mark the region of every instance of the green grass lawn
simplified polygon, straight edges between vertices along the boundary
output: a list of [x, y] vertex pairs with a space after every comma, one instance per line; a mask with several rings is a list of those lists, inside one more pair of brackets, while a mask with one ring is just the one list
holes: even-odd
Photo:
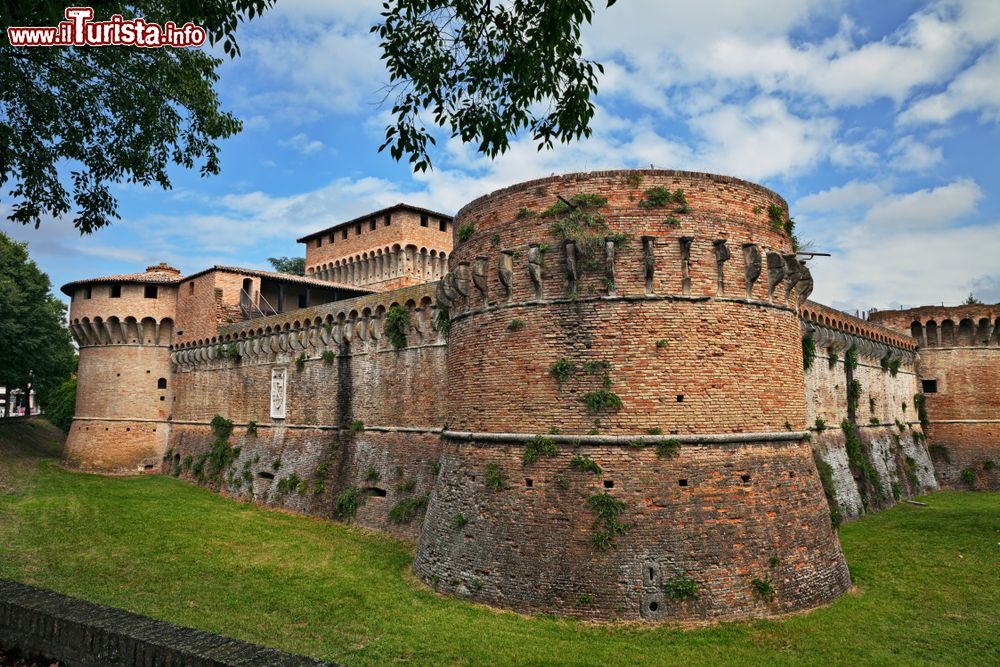
[[[232, 501], [170, 477], [105, 478], [60, 470], [48, 448], [22, 490], [0, 493], [0, 575], [162, 619], [355, 666], [404, 662], [417, 665], [484, 664], [538, 665], [871, 664], [1000, 664], [1000, 494], [952, 492], [927, 496], [928, 508], [905, 505], [842, 527], [841, 539], [858, 591], [825, 608], [782, 620], [725, 624], [695, 629], [639, 624], [605, 626], [545, 617], [527, 618], [441, 597], [419, 586], [408, 573], [414, 548], [407, 543], [330, 522], [279, 513]], [[11, 447], [0, 430], [0, 468], [9, 463]]]

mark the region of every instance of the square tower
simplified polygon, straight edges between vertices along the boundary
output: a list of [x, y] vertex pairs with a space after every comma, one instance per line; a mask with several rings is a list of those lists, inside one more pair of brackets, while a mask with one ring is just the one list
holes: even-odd
[[297, 239], [306, 245], [306, 275], [326, 281], [384, 291], [441, 279], [447, 272], [447, 259], [452, 249], [452, 218], [445, 214], [402, 203], [378, 210]]

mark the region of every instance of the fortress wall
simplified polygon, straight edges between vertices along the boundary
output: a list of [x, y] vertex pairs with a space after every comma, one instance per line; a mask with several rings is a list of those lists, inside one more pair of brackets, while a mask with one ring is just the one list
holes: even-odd
[[[844, 519], [855, 518], [863, 513], [888, 507], [903, 499], [917, 496], [937, 488], [933, 474], [934, 470], [918, 420], [913, 396], [919, 392], [914, 341], [905, 336], [813, 302], [809, 302], [802, 307], [802, 334], [812, 338], [816, 356], [805, 374], [806, 419], [811, 431], [815, 456], [830, 467], [827, 472], [838, 507], [832, 509]], [[872, 468], [867, 483], [856, 458], [853, 466], [849, 459], [844, 422], [860, 443], [860, 453]], [[848, 412], [848, 387], [851, 379], [859, 381], [861, 390], [853, 423]], [[845, 365], [846, 352], [853, 346], [857, 353], [857, 367], [849, 374]], [[836, 355], [831, 364], [831, 349]]]
[[[585, 617], [679, 619], [760, 616], [816, 606], [841, 595], [850, 584], [805, 433], [804, 385], [798, 307], [812, 280], [792, 256], [790, 238], [770, 225], [766, 210], [787, 211], [783, 200], [769, 190], [734, 179], [693, 173], [645, 170], [564, 176], [521, 184], [477, 200], [458, 213], [455, 228], [475, 231], [452, 251], [450, 277], [442, 281], [437, 303], [450, 309], [448, 415], [440, 477], [433, 491], [413, 571], [427, 584], [483, 602], [515, 609]], [[599, 235], [595, 254], [565, 243], [559, 223], [581, 224]], [[687, 206], [641, 204], [655, 189], [684, 192]], [[682, 581], [698, 589], [697, 601], [684, 601], [670, 586]], [[541, 214], [562, 198], [585, 208]], [[611, 402], [587, 405], [588, 393]], [[608, 200], [580, 199], [577, 195], [600, 195]]]
[[938, 481], [945, 488], [1000, 490], [1000, 305], [972, 304], [952, 307], [929, 306], [898, 311], [879, 311], [871, 314], [871, 318], [895, 329], [907, 332], [920, 344], [918, 371], [929, 419], [929, 439]]
[[[338, 496], [347, 489], [358, 489], [361, 502], [354, 521], [416, 539], [422, 513], [404, 524], [393, 524], [388, 513], [401, 499], [419, 502], [430, 494], [440, 443], [439, 431], [446, 419], [442, 397], [446, 386], [445, 340], [428, 325], [431, 307], [412, 308], [416, 299], [425, 301], [433, 285], [362, 297], [233, 325], [220, 331], [221, 344], [180, 347], [173, 352], [178, 399], [173, 416], [169, 457], [163, 461], [163, 471], [195, 479], [195, 471], [183, 463], [210, 451], [215, 440], [208, 423], [217, 414], [236, 423], [229, 445], [242, 448], [230, 473], [215, 481], [225, 493], [298, 511], [331, 517]], [[392, 303], [409, 304], [412, 309], [407, 348], [395, 351], [383, 332], [380, 318]], [[272, 370], [285, 370], [284, 418], [271, 417]], [[304, 483], [282, 491], [279, 485], [293, 476]], [[224, 357], [220, 351], [232, 343], [239, 359]], [[246, 432], [251, 419], [257, 424], [257, 434]]]

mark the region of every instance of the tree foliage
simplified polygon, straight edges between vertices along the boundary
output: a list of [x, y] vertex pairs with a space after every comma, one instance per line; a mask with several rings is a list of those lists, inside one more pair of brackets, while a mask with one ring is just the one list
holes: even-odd
[[[201, 175], [219, 173], [219, 141], [240, 131], [242, 122], [221, 109], [214, 86], [221, 60], [195, 48], [36, 48], [11, 46], [4, 36], [0, 50], [0, 192], [6, 191], [13, 203], [7, 218], [17, 223], [39, 225], [43, 218], [64, 216], [73, 209], [73, 225], [86, 234], [118, 218], [118, 204], [109, 187], [122, 181], [171, 188], [168, 168], [172, 163], [190, 169], [199, 163]], [[224, 51], [234, 58], [240, 52], [234, 34], [239, 23], [253, 18], [274, 5], [272, 0], [114, 0], [96, 5], [94, 20], [106, 20], [113, 14], [159, 23], [192, 21], [205, 28], [210, 44], [222, 43]], [[64, 17], [65, 2], [50, 0], [10, 0], [0, 3], [0, 26], [56, 26]]]
[[291, 257], [284, 256], [280, 257], [271, 257], [267, 259], [276, 272], [300, 276], [305, 276], [305, 258], [297, 257]]
[[382, 21], [371, 29], [378, 35], [390, 78], [387, 97], [394, 95], [395, 124], [387, 126], [383, 145], [397, 161], [406, 156], [416, 172], [432, 166], [427, 146], [436, 143], [424, 121], [428, 117], [463, 141], [475, 143], [479, 151], [493, 158], [510, 147], [510, 138], [523, 130], [529, 131], [540, 149], [552, 147], [554, 141], [565, 142], [592, 134], [589, 125], [595, 109], [591, 100], [602, 65], [582, 57], [581, 27], [592, 20], [592, 0], [510, 0], [502, 3], [488, 0], [397, 0], [383, 3]]
[[65, 322], [66, 306], [52, 294], [50, 280], [29, 257], [26, 244], [15, 242], [0, 232], [0, 384], [10, 389], [21, 388], [27, 396], [33, 388], [41, 398], [60, 385], [74, 370], [75, 354]]

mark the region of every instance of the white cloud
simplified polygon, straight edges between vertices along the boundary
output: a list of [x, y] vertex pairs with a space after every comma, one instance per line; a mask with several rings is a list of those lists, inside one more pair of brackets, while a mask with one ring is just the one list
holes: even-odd
[[826, 190], [800, 198], [794, 205], [795, 211], [816, 212], [846, 211], [869, 207], [884, 196], [885, 190], [881, 184], [853, 180], [842, 186], [836, 186]]
[[932, 147], [915, 139], [912, 135], [897, 140], [889, 149], [888, 154], [890, 159], [889, 164], [894, 170], [901, 171], [923, 172], [940, 163], [944, 157], [940, 147]]
[[981, 56], [975, 63], [955, 78], [947, 87], [945, 91], [921, 99], [900, 114], [899, 121], [901, 125], [913, 125], [921, 123], [944, 123], [964, 112], [978, 112], [981, 122], [1000, 122], [1000, 47], [994, 47], [991, 51]]
[[324, 144], [320, 140], [311, 139], [304, 133], [299, 133], [286, 140], [278, 142], [283, 146], [296, 151], [304, 155], [308, 155], [316, 153], [320, 151], [324, 148]]

